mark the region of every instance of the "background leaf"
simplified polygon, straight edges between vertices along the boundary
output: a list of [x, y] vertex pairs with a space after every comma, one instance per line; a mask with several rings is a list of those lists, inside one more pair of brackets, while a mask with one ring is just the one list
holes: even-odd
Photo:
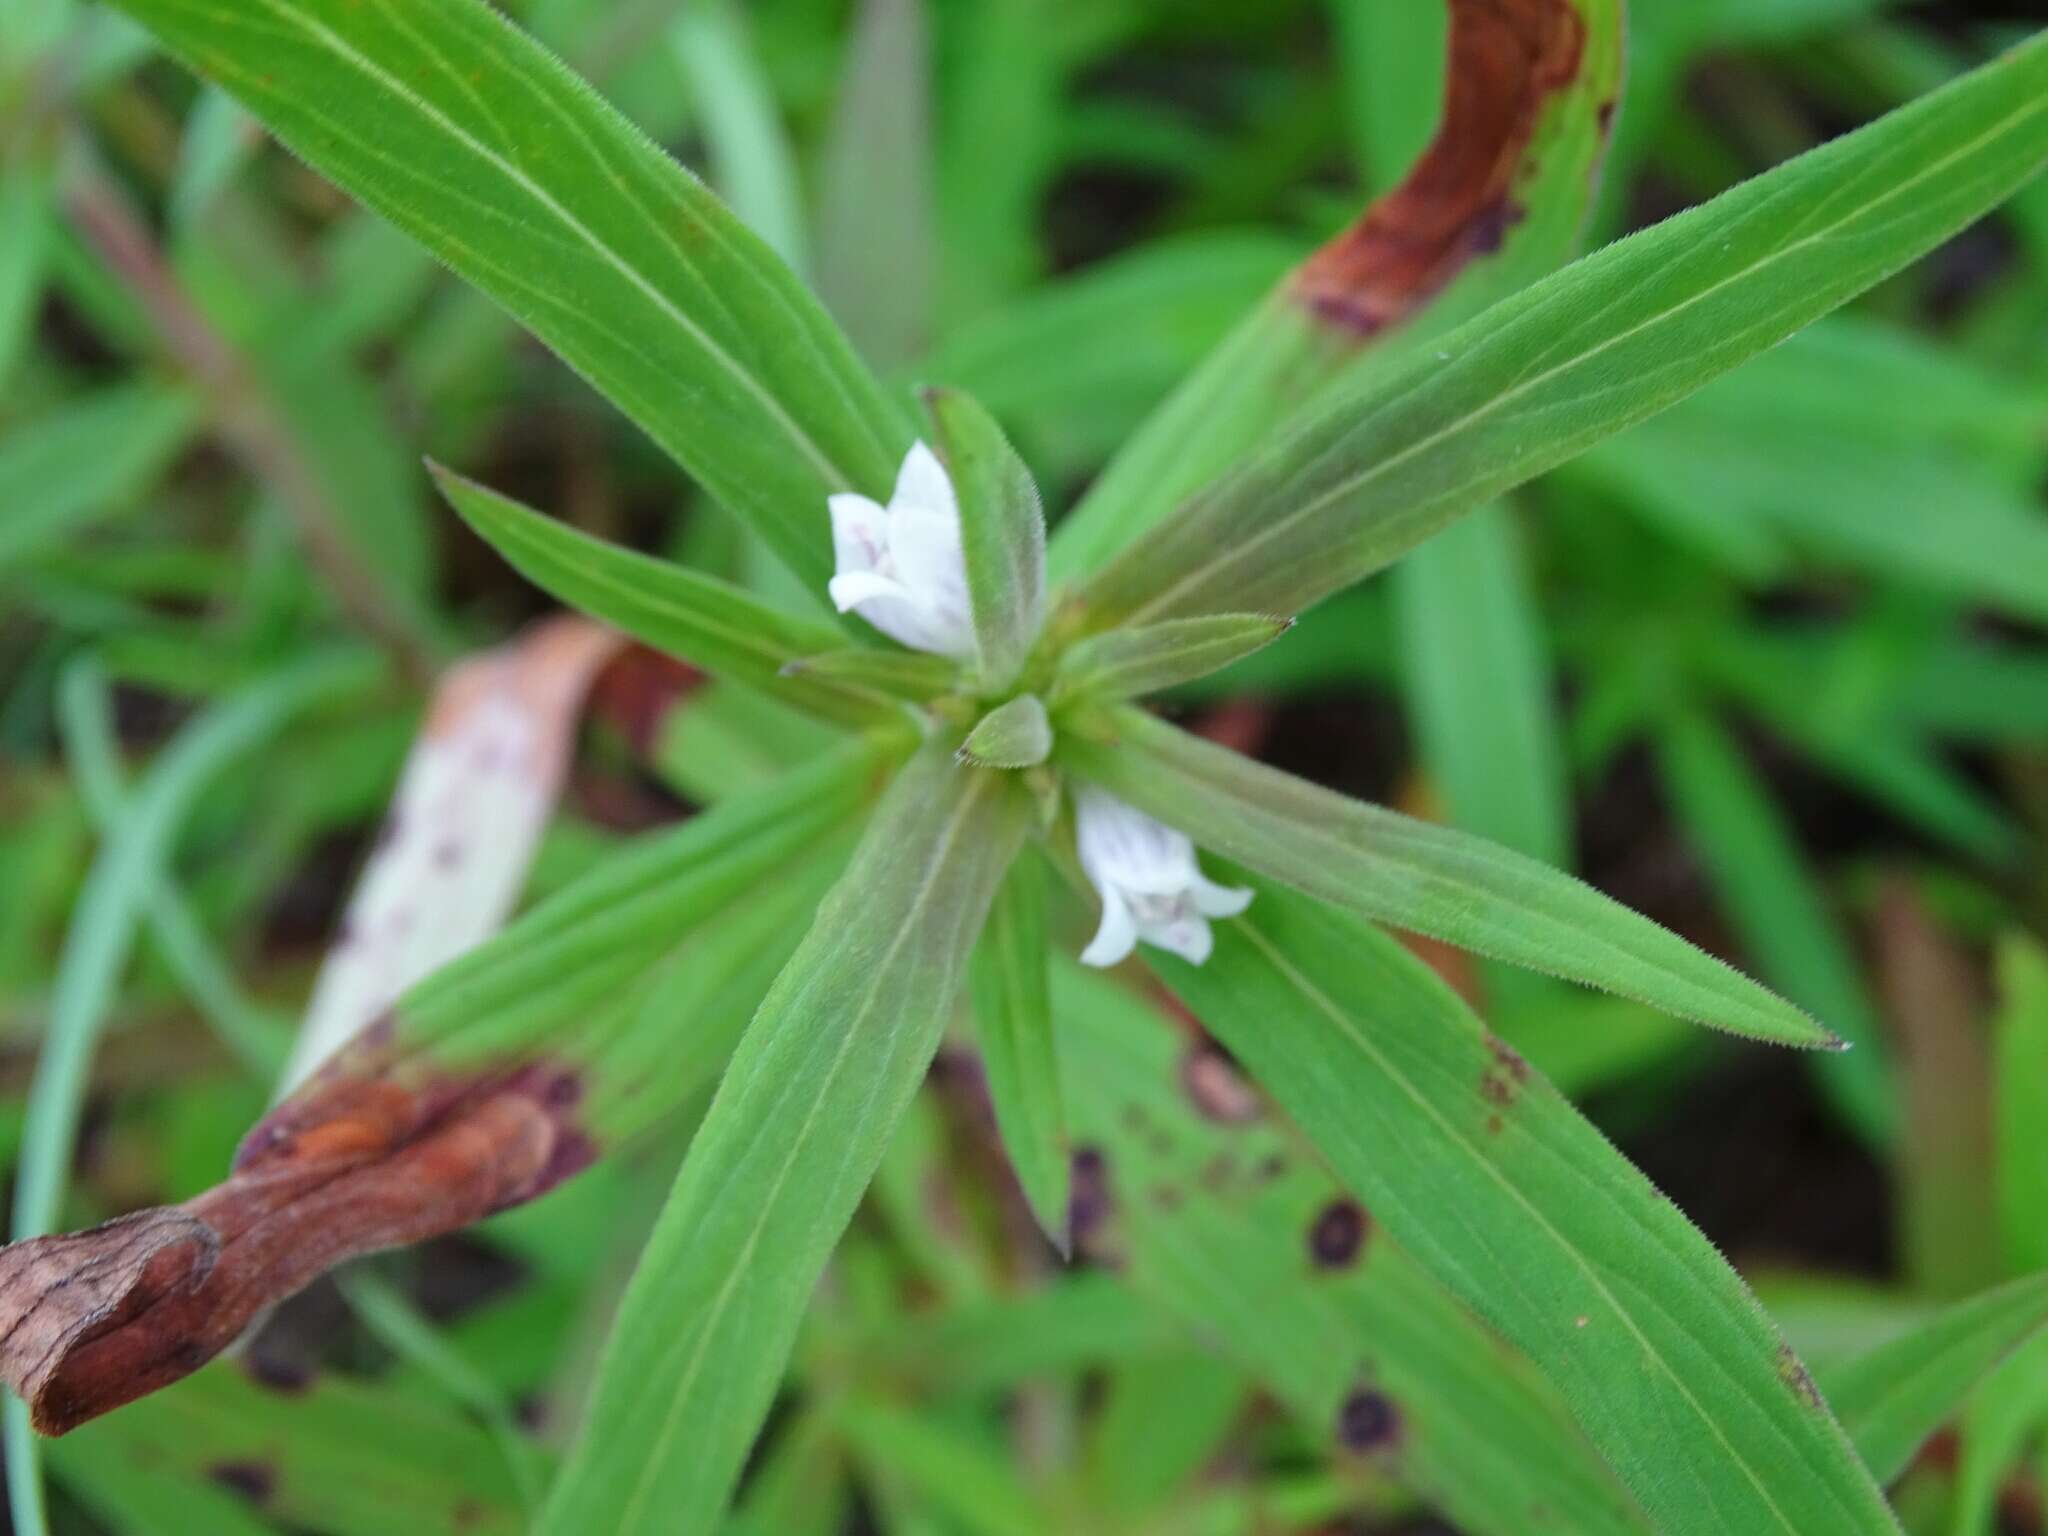
[[[806, 585], [820, 592], [831, 569], [824, 497], [842, 489], [884, 496], [909, 438], [901, 411], [886, 401], [815, 303], [761, 241], [541, 48], [474, 0], [436, 0], [409, 5], [265, 1], [229, 17], [193, 0], [136, 0], [129, 10], [195, 69], [219, 82], [290, 146], [500, 302], [590, 380], [762, 536]], [[462, 61], [490, 61], [482, 83], [472, 81]]]

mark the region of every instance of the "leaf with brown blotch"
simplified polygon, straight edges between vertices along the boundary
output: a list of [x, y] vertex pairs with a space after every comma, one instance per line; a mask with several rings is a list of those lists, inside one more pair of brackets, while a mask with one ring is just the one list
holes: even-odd
[[1450, 0], [1444, 119], [1438, 133], [1407, 178], [1280, 282], [1123, 448], [1060, 526], [1048, 550], [1052, 580], [1071, 584], [1135, 543], [1180, 504], [1309, 415], [1330, 390], [1388, 368], [1441, 334], [1554, 270], [1574, 255], [1591, 211], [1623, 70], [1623, 0]]
[[389, 1077], [325, 1074], [263, 1122], [247, 1137], [228, 1181], [182, 1205], [141, 1211], [76, 1234], [33, 1238], [0, 1251], [0, 1377], [28, 1402], [36, 1430], [54, 1436], [189, 1375], [224, 1349], [258, 1313], [345, 1259], [460, 1229], [498, 1210], [534, 1198], [593, 1159], [594, 1146], [572, 1119], [577, 1079], [529, 1067], [515, 1075], [406, 1087]]
[[1473, 258], [1495, 252], [1527, 210], [1516, 200], [1516, 180], [1527, 172], [1526, 155], [1552, 97], [1578, 80], [1587, 41], [1587, 22], [1571, 0], [1453, 0], [1444, 125], [1407, 178], [1348, 229], [1317, 251], [1295, 274], [1293, 291], [1315, 314], [1353, 334], [1368, 337], [1399, 323], [1445, 288]]

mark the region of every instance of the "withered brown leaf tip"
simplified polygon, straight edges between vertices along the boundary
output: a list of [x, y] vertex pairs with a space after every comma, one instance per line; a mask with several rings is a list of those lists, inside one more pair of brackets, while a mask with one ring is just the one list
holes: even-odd
[[0, 1250], [0, 1377], [28, 1402], [36, 1430], [55, 1436], [189, 1375], [229, 1345], [258, 1313], [348, 1258], [451, 1231], [541, 1193], [591, 1160], [590, 1143], [568, 1123], [574, 1079], [530, 1069], [408, 1088], [391, 1075], [322, 1075], [252, 1130], [227, 1181], [183, 1205], [145, 1210], [75, 1234], [32, 1238]]
[[1549, 98], [1576, 81], [1583, 59], [1586, 27], [1576, 8], [1564, 0], [1452, 0], [1448, 82], [1443, 127], [1405, 181], [1306, 261], [1293, 280], [1298, 299], [1340, 333], [1366, 339], [1399, 324], [1443, 290], [1471, 260], [1498, 248], [1523, 211], [1513, 199], [1516, 175]]

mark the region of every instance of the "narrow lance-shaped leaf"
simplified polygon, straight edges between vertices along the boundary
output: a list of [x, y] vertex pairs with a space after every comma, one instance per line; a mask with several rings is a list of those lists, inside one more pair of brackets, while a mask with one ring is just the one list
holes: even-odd
[[1108, 702], [1135, 698], [1209, 675], [1268, 645], [1292, 628], [1293, 620], [1258, 614], [1227, 614], [1117, 630], [1091, 637], [1070, 648], [1061, 658], [1057, 683], [1060, 695]]
[[1840, 1043], [1804, 1014], [1718, 960], [1572, 877], [1477, 838], [1343, 797], [1188, 734], [1127, 706], [1079, 720], [1061, 735], [1058, 757], [1066, 766], [1218, 851], [1337, 906], [1498, 959], [1607, 990], [1687, 1018], [1751, 1037], [1807, 1047]]
[[2048, 35], [2039, 36], [1938, 92], [1646, 232], [1584, 259], [1442, 337], [1395, 369], [1333, 392], [1299, 428], [1186, 506], [1089, 584], [1076, 599], [1092, 627], [1254, 607], [1296, 612], [1387, 564], [1461, 513], [1666, 407], [1885, 278], [1999, 203], [2048, 163]]
[[1578, 1422], [1661, 1530], [1678, 1536], [1895, 1536], [1898, 1527], [1799, 1359], [1716, 1250], [1525, 1061], [1487, 1031], [1428, 967], [1372, 926], [1268, 883], [1242, 918], [1218, 926], [1216, 951], [1205, 967], [1151, 954], [1153, 967], [1284, 1108], [1387, 1231], [1433, 1275], [1531, 1357], [1562, 1390]]
[[432, 466], [438, 484], [465, 521], [523, 575], [553, 595], [645, 643], [722, 676], [728, 676], [833, 720], [873, 720], [878, 710], [871, 691], [803, 668], [804, 660], [843, 648], [844, 633], [823, 620], [784, 612], [731, 583], [599, 540], [438, 466]]
[[1082, 1171], [1079, 1240], [1088, 1256], [1113, 1263], [1147, 1308], [1159, 1308], [1243, 1368], [1299, 1418], [1307, 1434], [1341, 1459], [1385, 1472], [1471, 1536], [1525, 1536], [1535, 1507], [1546, 1507], [1556, 1530], [1578, 1536], [1646, 1536], [1648, 1525], [1575, 1427], [1558, 1392], [1416, 1263], [1300, 1142], [1299, 1134], [1209, 1041], [1191, 1043], [1160, 1007], [1069, 961], [1054, 970], [1054, 1000], [1063, 1024], [1063, 1057]]
[[984, 686], [1000, 690], [1014, 681], [1036, 643], [1045, 615], [1045, 526], [1039, 491], [1030, 473], [988, 413], [968, 395], [952, 390], [930, 389], [924, 397], [959, 502], [962, 537], [981, 679]]
[[1049, 990], [1045, 871], [1042, 861], [1028, 852], [1016, 861], [1004, 883], [974, 953], [971, 978], [977, 1033], [998, 1128], [1019, 1182], [1042, 1229], [1063, 1254], [1069, 1251], [1068, 1210], [1070, 1159]]
[[1822, 1384], [1865, 1463], [1880, 1482], [1888, 1483], [1902, 1474], [1925, 1442], [1961, 1409], [1973, 1390], [2021, 1345], [2048, 1327], [2048, 1276], [2036, 1275], [1954, 1304], [1906, 1334], [1822, 1374]]
[[1328, 392], [1355, 388], [1444, 330], [1552, 270], [1574, 253], [1604, 154], [1623, 63], [1621, 0], [1450, 0], [1446, 110], [1441, 130], [1404, 182], [1314, 254], [1253, 310], [1122, 450], [1061, 527], [1053, 549], [1054, 577], [1067, 582], [1089, 573]]
[[207, 0], [130, 0], [121, 7], [154, 31], [187, 65], [218, 82], [312, 166], [399, 226], [526, 324], [758, 532], [811, 590], [821, 590], [832, 569], [825, 497], [840, 490], [884, 495], [909, 440], [909, 426], [817, 303], [765, 245], [685, 171], [537, 44], [478, 0], [254, 0], [224, 8]]
[[969, 953], [1028, 820], [1028, 800], [1009, 776], [956, 765], [949, 742], [930, 743], [889, 791], [850, 867], [761, 1007], [732, 1061], [627, 1291], [600, 1370], [588, 1416], [537, 1529], [546, 1536], [593, 1531], [695, 1536], [714, 1530], [778, 1384], [811, 1291], [930, 1062], [965, 975]]

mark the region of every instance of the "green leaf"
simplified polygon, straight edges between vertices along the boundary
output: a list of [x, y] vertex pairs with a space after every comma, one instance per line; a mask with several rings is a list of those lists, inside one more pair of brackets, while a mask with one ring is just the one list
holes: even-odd
[[1061, 658], [1056, 689], [1061, 696], [1106, 702], [1138, 697], [1207, 676], [1263, 648], [1291, 629], [1294, 620], [1255, 614], [1228, 614], [1112, 631], [1089, 638], [1070, 648]]
[[1988, 1536], [1997, 1530], [2000, 1496], [2007, 1476], [2024, 1453], [2030, 1437], [2048, 1415], [2048, 1334], [2036, 1334], [1994, 1372], [1971, 1401], [1961, 1425], [1961, 1453], [1956, 1471], [1951, 1536]]
[[959, 501], [963, 546], [981, 680], [991, 690], [1010, 686], [1037, 644], [1045, 615], [1045, 524], [1038, 487], [992, 417], [969, 396], [954, 390], [927, 389], [923, 397], [934, 426], [938, 450], [947, 467]]
[[1425, 148], [1442, 120], [1449, 5], [1389, 6], [1370, 0], [1329, 0], [1343, 66], [1354, 160], [1364, 169], [1368, 183], [1378, 192], [1394, 186]]
[[553, 595], [649, 645], [831, 719], [854, 721], [876, 718], [877, 705], [866, 689], [843, 686], [804, 667], [805, 660], [843, 648], [844, 634], [826, 622], [778, 610], [738, 587], [668, 562], [606, 543], [436, 465], [429, 468], [456, 511], [518, 571]]
[[1165, 1502], [1230, 1452], [1230, 1442], [1244, 1412], [1252, 1378], [1232, 1363], [1193, 1344], [1184, 1350], [1134, 1359], [1105, 1372], [1102, 1409], [1095, 1419], [1086, 1449], [1089, 1505], [1096, 1510], [1141, 1515]]
[[0, 386], [7, 382], [28, 341], [42, 296], [46, 247], [51, 226], [47, 171], [24, 155], [0, 169]]
[[1839, 1043], [1804, 1014], [1711, 956], [1570, 876], [1475, 838], [1338, 795], [1201, 740], [1128, 707], [1073, 723], [1060, 734], [1061, 763], [1215, 850], [1335, 905], [1520, 966], [1590, 985], [1735, 1033], [1802, 1047]]
[[808, 242], [800, 179], [776, 101], [751, 38], [745, 15], [728, 0], [702, 0], [685, 8], [669, 32], [669, 44], [694, 96], [705, 134], [714, 183], [734, 209], [793, 270], [804, 272]]
[[37, 552], [93, 518], [102, 516], [141, 495], [191, 438], [200, 420], [193, 399], [183, 391], [142, 382], [118, 385], [82, 397], [14, 428], [0, 445], [0, 504], [9, 510], [0, 528], [0, 572]]
[[189, 66], [219, 83], [311, 165], [404, 230], [525, 323], [759, 533], [808, 588], [821, 591], [831, 572], [826, 496], [841, 490], [885, 497], [909, 439], [908, 425], [813, 299], [765, 246], [701, 186], [538, 45], [477, 0], [256, 0], [224, 10], [209, 0], [128, 0], [124, 6]]
[[1556, 865], [1570, 864], [1569, 792], [1552, 701], [1554, 685], [1522, 542], [1506, 508], [1494, 504], [1445, 530], [1398, 567], [1392, 578], [1406, 697], [1414, 718], [1421, 762], [1443, 799], [1449, 822], [1537, 860]]
[[1863, 1136], [1879, 1148], [1890, 1144], [1901, 1115], [1885, 1028], [1863, 983], [1856, 956], [1800, 852], [1793, 832], [1740, 750], [1709, 716], [1680, 707], [1658, 732], [1657, 749], [1674, 810], [1748, 954], [1785, 994], [1826, 1020], [1856, 1049], [1818, 1064], [1831, 1099]]
[[1327, 397], [1311, 420], [1175, 515], [1093, 580], [1076, 599], [1093, 627], [1252, 607], [1294, 612], [1387, 564], [1463, 512], [1666, 407], [1893, 273], [2010, 195], [2048, 160], [2048, 36], [2041, 36], [1930, 96], [1648, 231], [1587, 258], [1446, 335], [1401, 365]]
[[196, 1490], [229, 1481], [220, 1470], [235, 1469], [263, 1487], [262, 1508], [283, 1524], [338, 1536], [381, 1536], [394, 1530], [472, 1530], [483, 1536], [510, 1536], [524, 1527], [517, 1493], [500, 1449], [488, 1433], [452, 1412], [392, 1388], [327, 1374], [290, 1393], [266, 1387], [238, 1366], [224, 1361], [69, 1435], [52, 1446], [53, 1467], [66, 1485], [90, 1483], [108, 1463], [178, 1474]]
[[[1471, 1536], [1525, 1536], [1537, 1504], [1571, 1536], [1645, 1536], [1647, 1525], [1575, 1427], [1556, 1389], [1433, 1278], [1355, 1201], [1215, 1048], [1195, 1043], [1156, 1006], [1069, 961], [1055, 968], [1053, 982], [1075, 1138], [1090, 1160], [1088, 1252], [1114, 1258], [1147, 1313], [1164, 1313], [1246, 1372], [1297, 1416], [1312, 1445], [1334, 1451], [1343, 1466], [1361, 1453]], [[1359, 1393], [1377, 1393], [1398, 1426], [1395, 1444], [1349, 1448], [1339, 1437], [1345, 1406]]]
[[784, 663], [777, 674], [785, 678], [810, 679], [827, 685], [914, 702], [925, 702], [958, 688], [961, 668], [949, 658], [929, 653], [866, 647], [848, 647]]
[[977, 1034], [998, 1129], [1019, 1182], [1042, 1229], [1064, 1256], [1069, 1253], [1068, 1206], [1070, 1155], [1047, 973], [1048, 952], [1045, 877], [1042, 861], [1028, 853], [1016, 861], [997, 896], [989, 921], [975, 949], [970, 975]]
[[864, 1463], [915, 1488], [949, 1517], [947, 1527], [971, 1536], [1037, 1536], [1051, 1527], [1046, 1513], [997, 1443], [975, 1437], [936, 1417], [916, 1414], [872, 1396], [858, 1396], [845, 1403], [835, 1415], [836, 1426]]
[[1044, 703], [1034, 695], [1022, 694], [991, 711], [976, 724], [960, 750], [961, 761], [999, 769], [1022, 769], [1044, 763], [1052, 751], [1054, 736]]
[[898, 368], [922, 354], [930, 339], [938, 262], [933, 213], [929, 43], [925, 0], [860, 0], [843, 64], [839, 93], [823, 158], [817, 246], [818, 290], [870, 362], [883, 369]]
[[1031, 289], [997, 310], [947, 333], [921, 371], [969, 390], [1006, 425], [1047, 479], [1093, 472], [1299, 255], [1299, 246], [1268, 233], [1228, 230], [1184, 234], [1147, 243]]
[[1530, 1356], [1562, 1390], [1580, 1425], [1660, 1528], [1674, 1536], [1889, 1536], [1898, 1528], [1798, 1359], [1724, 1260], [1546, 1081], [1484, 1027], [1426, 965], [1367, 924], [1266, 884], [1244, 917], [1218, 925], [1216, 952], [1203, 968], [1150, 954], [1155, 969], [1290, 1114], [1377, 1221], [1432, 1274]]
[[1992, 1021], [1997, 1193], [2002, 1245], [2009, 1265], [2027, 1271], [2048, 1267], [2048, 1148], [2041, 1131], [2048, 1123], [2048, 952], [2031, 938], [2016, 931], [2003, 939], [1998, 952], [1999, 1007]]
[[1903, 1473], [1925, 1442], [1961, 1409], [1968, 1396], [2016, 1350], [2048, 1324], [2048, 1275], [2035, 1275], [1949, 1306], [1932, 1319], [1822, 1375], [1822, 1386], [1866, 1465], [1881, 1483], [1889, 1483]]
[[[1459, 0], [1452, 6], [1447, 113], [1437, 137], [1408, 179], [1294, 271], [1252, 311], [1124, 446], [1061, 527], [1052, 551], [1052, 575], [1063, 584], [1091, 574], [1120, 549], [1142, 564], [1138, 536], [1160, 524], [1179, 504], [1330, 400], [1348, 400], [1430, 345], [1435, 336], [1553, 270], [1575, 252], [1605, 154], [1608, 113], [1619, 89], [1624, 55], [1621, 0], [1531, 0], [1514, 8]], [[1229, 609], [1298, 613], [1302, 606], [1249, 594]], [[1411, 34], [1415, 23], [1389, 22], [1384, 30]]]
[[264, 136], [242, 108], [224, 92], [211, 87], [203, 92], [188, 116], [179, 140], [178, 163], [168, 192], [167, 221], [175, 231], [193, 230], [264, 145]]
[[810, 1294], [933, 1056], [962, 981], [969, 952], [1027, 823], [1025, 799], [1006, 776], [955, 765], [950, 742], [931, 743], [890, 789], [854, 859], [744, 1035], [628, 1287], [577, 1442], [536, 1529], [547, 1536], [595, 1532], [697, 1536], [713, 1531], [775, 1392]]

